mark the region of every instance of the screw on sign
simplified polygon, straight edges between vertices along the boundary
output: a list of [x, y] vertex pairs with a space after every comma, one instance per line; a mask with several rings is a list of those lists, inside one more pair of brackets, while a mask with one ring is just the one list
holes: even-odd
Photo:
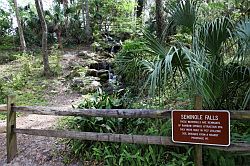
[[172, 112], [172, 138], [173, 142], [178, 143], [202, 144], [209, 145], [226, 146], [230, 146], [230, 113], [227, 111], [188, 111], [190, 110], [182, 111], [177, 110]]

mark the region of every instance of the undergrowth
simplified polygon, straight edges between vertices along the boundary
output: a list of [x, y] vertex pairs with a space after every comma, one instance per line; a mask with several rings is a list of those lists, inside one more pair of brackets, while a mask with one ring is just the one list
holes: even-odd
[[[157, 145], [144, 145], [121, 143], [111, 143], [68, 139], [64, 141], [72, 149], [72, 155], [85, 161], [94, 161], [101, 164], [108, 165], [156, 165], [179, 166], [194, 165], [193, 152], [194, 154], [193, 148], [189, 146], [185, 147], [169, 147]], [[171, 136], [171, 120], [144, 119], [140, 118], [136, 119], [120, 118], [104, 118], [98, 117], [94, 118], [82, 117], [68, 117], [60, 120], [59, 128], [68, 129], [85, 132], [110, 133], [122, 134]], [[127, 95], [116, 93], [112, 95], [108, 95], [101, 91], [99, 91], [87, 97], [78, 105], [78, 108], [104, 109], [121, 108], [157, 108], [157, 98], [150, 102], [153, 103], [150, 107], [146, 100], [137, 101], [133, 99], [129, 100]], [[209, 166], [217, 165], [222, 166], [230, 165], [230, 166], [247, 164], [249, 161], [249, 154], [243, 153], [232, 153], [209, 149], [204, 149], [204, 161]], [[242, 122], [236, 121], [232, 123], [232, 142], [243, 141], [249, 141], [249, 124]], [[176, 108], [187, 109], [192, 107], [189, 100], [188, 102], [183, 104], [185, 96], [178, 96], [169, 107], [176, 107], [175, 104], [182, 104]], [[170, 101], [161, 101], [160, 103], [165, 103]], [[164, 109], [164, 104], [160, 105]], [[67, 162], [70, 162], [69, 156]]]
[[[6, 96], [9, 94], [16, 94], [16, 105], [46, 105], [47, 103], [45, 97], [46, 90], [53, 80], [44, 77], [42, 71], [43, 69], [41, 56], [35, 56], [28, 54], [16, 54], [18, 55], [13, 55], [18, 59], [14, 62], [21, 65], [17, 69], [13, 69], [11, 65], [1, 76], [0, 79], [0, 104], [6, 103]], [[52, 71], [54, 76], [59, 76], [62, 72], [60, 61], [60, 53], [56, 50], [52, 50], [52, 53], [50, 57], [50, 63]], [[0, 116], [0, 120], [6, 118], [6, 114], [1, 112]]]
[[[172, 148], [166, 149], [166, 146], [152, 145], [143, 145], [120, 143], [111, 143], [90, 141], [70, 140], [64, 140], [71, 147], [73, 155], [85, 161], [95, 161], [98, 163], [102, 163], [105, 165], [172, 165], [170, 166], [179, 165], [193, 165], [192, 159], [191, 155], [187, 155], [193, 150], [187, 147], [181, 148]], [[94, 118], [82, 117], [68, 117], [61, 120], [59, 124], [59, 128], [70, 129], [87, 132], [113, 133], [126, 134], [151, 135], [164, 135], [171, 136], [171, 121], [169, 120], [144, 119], [140, 118], [136, 119], [120, 118], [104, 118], [98, 117]], [[78, 108], [89, 108], [96, 109], [100, 108], [104, 109], [119, 108], [124, 108], [126, 104], [123, 99], [127, 97], [119, 94], [108, 95], [101, 91], [98, 91], [78, 105]]]

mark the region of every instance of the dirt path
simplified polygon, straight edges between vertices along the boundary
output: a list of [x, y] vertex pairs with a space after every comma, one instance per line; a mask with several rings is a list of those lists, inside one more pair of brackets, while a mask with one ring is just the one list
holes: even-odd
[[[10, 165], [21, 166], [34, 166], [38, 165], [53, 166], [58, 166], [65, 165], [65, 160], [64, 156], [69, 153], [69, 152], [66, 146], [55, 138], [42, 137], [38, 136], [31, 136], [19, 134], [17, 138], [18, 144], [18, 155], [10, 164], [6, 164], [6, 135], [2, 133], [0, 135], [0, 166]], [[82, 96], [68, 89], [67, 85], [62, 81], [59, 80], [57, 86], [53, 88], [54, 94], [49, 94], [45, 97], [48, 101], [48, 106], [66, 106], [71, 107], [72, 104], [78, 102]], [[47, 116], [35, 115], [32, 114], [28, 115], [24, 115], [17, 118], [17, 128], [42, 129], [49, 129], [53, 128], [60, 117], [51, 116]], [[64, 75], [69, 72], [68, 67], [69, 63], [73, 61], [78, 61], [77, 56], [69, 54], [63, 55], [62, 62], [61, 60]], [[75, 162], [71, 161], [68, 165], [86, 165], [79, 162]], [[6, 126], [6, 121], [0, 121], [0, 127]], [[49, 92], [52, 89], [48, 89]]]

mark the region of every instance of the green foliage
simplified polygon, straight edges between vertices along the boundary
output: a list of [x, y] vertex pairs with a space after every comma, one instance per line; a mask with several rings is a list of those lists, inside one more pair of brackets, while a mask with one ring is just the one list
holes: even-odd
[[[13, 55], [13, 53], [10, 53], [5, 51], [1, 51], [0, 53], [0, 65], [3, 64], [7, 63], [8, 62], [12, 61], [16, 59], [16, 56]], [[1, 50], [1, 47], [0, 49]]]
[[234, 120], [236, 121], [231, 121], [231, 140], [234, 142], [243, 142], [250, 143], [250, 122], [245, 120], [244, 122], [244, 120], [238, 121]]
[[168, 80], [172, 79], [176, 81], [175, 77], [180, 77], [183, 81], [183, 73], [187, 73], [187, 69], [191, 64], [189, 60], [190, 57], [186, 54], [182, 53], [185, 51], [185, 47], [180, 49], [174, 46], [169, 48], [169, 47], [164, 46], [164, 44], [158, 40], [153, 37], [152, 35], [147, 32], [144, 33], [146, 43], [149, 49], [148, 51], [151, 55], [155, 57], [153, 60], [144, 60], [141, 62], [143, 66], [143, 69], [146, 74], [148, 79], [145, 85], [148, 86], [149, 84], [149, 90], [150, 94], [154, 96], [155, 95], [155, 91], [158, 90], [159, 96], [162, 91], [164, 95], [164, 90], [167, 85], [170, 85]]
[[[74, 155], [78, 156], [84, 160], [88, 160], [95, 161], [99, 163], [103, 163], [106, 165], [126, 165], [130, 164], [135, 165], [166, 165], [168, 161], [165, 158], [168, 152], [166, 151], [165, 147], [161, 146], [151, 145], [139, 145], [120, 143], [109, 143], [89, 141], [68, 140], [67, 144], [68, 143], [73, 151]], [[109, 118], [90, 118], [76, 117], [74, 118], [67, 118], [62, 121], [60, 125], [65, 128], [73, 129], [78, 131], [91, 132], [129, 134], [161, 135], [171, 135], [171, 121], [160, 120], [144, 119]], [[79, 106], [79, 108], [107, 108], [105, 109], [122, 107], [122, 98], [119, 98], [117, 94], [109, 96], [102, 92], [99, 92], [92, 95], [89, 99], [85, 99]], [[170, 158], [172, 161], [177, 156], [172, 155]], [[182, 163], [188, 163], [188, 161], [183, 158]], [[190, 157], [186, 157], [187, 160]]]
[[118, 98], [118, 94], [114, 94], [110, 96], [111, 95], [105, 94], [100, 88], [97, 92], [92, 95], [89, 99], [85, 100], [77, 106], [80, 108], [87, 108], [98, 109], [102, 109], [107, 108], [105, 109], [118, 108], [123, 107], [123, 105], [122, 100]]
[[130, 30], [128, 29], [133, 29], [132, 17], [131, 14], [135, 6], [135, 3], [131, 1], [127, 0], [122, 0], [118, 2], [114, 0], [93, 0], [95, 1], [91, 1], [90, 7], [90, 12], [93, 22], [94, 26], [94, 30], [98, 30], [101, 31], [101, 26], [99, 25], [105, 24], [105, 31], [109, 31], [108, 28], [112, 28], [112, 32], [113, 31], [125, 29], [122, 31]]
[[[11, 12], [9, 10], [3, 9], [0, 8], [0, 50], [7, 50], [11, 48], [13, 48], [13, 37], [11, 36], [12, 30], [12, 19]], [[0, 64], [10, 59], [7, 57], [3, 57], [5, 56], [0, 54]]]
[[49, 57], [50, 67], [52, 71], [54, 76], [58, 76], [62, 74], [62, 68], [60, 62], [61, 64], [62, 55], [61, 57], [62, 52], [57, 49], [58, 48], [56, 44], [55, 46], [53, 46]]
[[194, 166], [194, 163], [191, 161], [189, 161], [189, 157], [191, 154], [191, 152], [192, 148], [189, 148], [186, 153], [182, 154], [183, 153], [169, 152], [170, 157], [171, 156], [170, 158], [172, 158], [170, 162], [167, 163], [167, 166], [187, 166], [191, 165], [189, 166]]
[[[248, 54], [248, 20], [242, 20], [238, 25], [237, 30], [233, 25], [232, 20], [226, 17], [222, 17], [210, 22], [205, 23], [194, 31], [192, 39], [193, 39], [191, 48], [185, 47], [185, 43], [178, 42], [173, 46], [169, 47], [163, 42], [154, 38], [154, 36], [147, 32], [143, 33], [149, 50], [149, 53], [155, 57], [154, 59], [144, 59], [141, 61], [142, 65], [142, 73], [146, 73], [147, 81], [145, 85], [149, 90], [150, 94], [155, 95], [157, 91], [159, 96], [164, 95], [166, 86], [174, 86], [176, 83], [180, 85], [188, 81], [191, 85], [193, 93], [201, 93], [205, 100], [204, 107], [211, 109], [245, 109], [249, 102], [249, 80], [250, 69], [245, 59]], [[233, 35], [235, 32], [237, 35]]]
[[[30, 6], [30, 5], [23, 8], [20, 8], [20, 13], [22, 17], [22, 26], [26, 45], [34, 48], [34, 46], [40, 46], [41, 44], [42, 35], [41, 30], [39, 19], [36, 13], [36, 9], [33, 7]], [[16, 39], [16, 43], [19, 43], [19, 36], [18, 38], [19, 33], [20, 32], [16, 31], [17, 36]], [[50, 41], [49, 39], [48, 41]]]
[[212, 149], [206, 149], [204, 155], [204, 164], [205, 162], [207, 166], [211, 166], [215, 165], [222, 166], [226, 166], [231, 165], [229, 166], [244, 165], [249, 165], [249, 158], [250, 154], [243, 153], [239, 153], [225, 152]]
[[226, 40], [228, 40], [231, 34], [232, 27], [233, 27], [232, 23], [229, 18], [225, 17], [220, 18], [213, 20], [215, 21], [205, 23], [205, 25], [201, 27], [202, 28], [198, 30], [201, 43], [205, 48], [209, 55], [211, 55], [214, 59], [210, 61], [216, 60], [215, 61], [215, 63], [221, 63], [219, 54], [221, 50], [222, 44], [226, 42]]
[[0, 17], [1, 15], [0, 20], [0, 39], [1, 39], [0, 41], [0, 45], [5, 44], [3, 43], [2, 42], [1, 40], [4, 39], [2, 38], [8, 35], [10, 31], [12, 23], [11, 20], [11, 13], [8, 11], [4, 10], [0, 8]]
[[193, 30], [193, 26], [195, 26], [196, 21], [197, 17], [197, 13], [198, 9], [197, 1], [191, 0], [182, 0], [184, 1], [179, 1], [179, 3], [176, 3], [169, 5], [168, 11], [170, 14], [172, 18], [172, 19], [176, 25], [181, 25], [188, 28], [192, 31]]
[[34, 105], [39, 104], [44, 105], [45, 101], [43, 96], [42, 93], [43, 92], [45, 87], [40, 85], [39, 84], [40, 80], [38, 79], [40, 76], [37, 72], [35, 68], [37, 64], [41, 65], [39, 61], [35, 61], [34, 57], [28, 54], [20, 54], [14, 56], [18, 59], [16, 63], [20, 63], [21, 65], [20, 69], [17, 70], [19, 71], [13, 71], [9, 73], [6, 73], [5, 79], [1, 78], [1, 95], [5, 98], [7, 94], [13, 93], [17, 94], [17, 104], [22, 105]]
[[[243, 102], [244, 98], [246, 99], [248, 95], [247, 93], [242, 95], [241, 92], [245, 91], [247, 92], [249, 88], [249, 76], [250, 71], [249, 66], [246, 65], [243, 60], [244, 60], [247, 52], [242, 52], [245, 45], [237, 36], [231, 35], [238, 30], [233, 27], [231, 20], [223, 17], [211, 22], [205, 24], [199, 31], [200, 33], [198, 37], [200, 39], [195, 39], [194, 50], [196, 52], [196, 56], [200, 57], [199, 63], [203, 63], [204, 68], [200, 70], [201, 72], [201, 87], [200, 91], [203, 95], [206, 102], [208, 108], [213, 109], [217, 108], [232, 109], [245, 109], [246, 104], [247, 100]], [[239, 40], [239, 47], [235, 44]], [[200, 43], [196, 43], [196, 41], [200, 41]]]
[[146, 45], [144, 41], [140, 39], [136, 39], [134, 40], [126, 40], [123, 45], [122, 50], [116, 55], [115, 60], [116, 69], [117, 73], [123, 77], [126, 83], [126, 84], [130, 84], [132, 85], [134, 84], [138, 86], [136, 87], [140, 86], [140, 83], [134, 81], [134, 80], [141, 81], [139, 82], [143, 81], [144, 73], [142, 73], [140, 61], [147, 57], [146, 49]]

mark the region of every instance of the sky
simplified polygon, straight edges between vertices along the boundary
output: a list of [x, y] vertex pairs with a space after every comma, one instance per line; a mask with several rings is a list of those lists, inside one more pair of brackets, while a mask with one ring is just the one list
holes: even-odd
[[[17, 0], [18, 7], [19, 6], [26, 6], [28, 4], [34, 4], [34, 0]], [[51, 7], [53, 0], [42, 0], [44, 7], [45, 10]], [[6, 8], [8, 8], [8, 0], [0, 0], [0, 6]]]
[[[34, 0], [17, 0], [17, 2], [18, 6], [22, 6], [23, 7], [29, 4], [34, 4]], [[0, 0], [0, 6], [3, 10], [4, 9], [8, 10], [10, 8], [8, 4], [9, 4], [8, 1], [9, 0]], [[52, 5], [52, 1], [54, 0], [42, 0], [44, 9], [45, 10], [49, 9]], [[15, 15], [13, 15], [13, 28], [17, 27], [17, 23], [16, 20]]]

